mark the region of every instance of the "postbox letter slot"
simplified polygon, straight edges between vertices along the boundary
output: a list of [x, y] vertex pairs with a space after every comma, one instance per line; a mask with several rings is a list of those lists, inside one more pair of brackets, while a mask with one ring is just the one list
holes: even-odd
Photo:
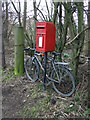
[[46, 27], [37, 27], [37, 29], [44, 29]]

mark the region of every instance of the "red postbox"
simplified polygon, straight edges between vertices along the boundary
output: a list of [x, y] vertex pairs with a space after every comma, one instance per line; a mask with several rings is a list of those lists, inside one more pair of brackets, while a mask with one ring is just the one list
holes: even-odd
[[55, 51], [55, 41], [56, 33], [56, 29], [54, 24], [49, 22], [37, 22], [37, 31], [36, 32], [37, 36], [36, 47], [36, 51], [40, 52], [44, 52]]

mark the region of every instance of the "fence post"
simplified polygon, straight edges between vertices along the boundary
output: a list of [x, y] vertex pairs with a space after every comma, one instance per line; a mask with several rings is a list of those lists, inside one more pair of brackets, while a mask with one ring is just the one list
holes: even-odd
[[24, 71], [24, 50], [23, 52], [24, 46], [24, 31], [23, 27], [15, 27], [14, 29], [15, 43], [14, 41], [15, 53], [15, 70], [14, 68], [15, 72], [15, 75], [23, 75]]

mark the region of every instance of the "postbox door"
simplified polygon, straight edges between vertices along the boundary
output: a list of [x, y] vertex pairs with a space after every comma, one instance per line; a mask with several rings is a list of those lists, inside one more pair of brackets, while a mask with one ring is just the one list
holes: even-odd
[[39, 51], [43, 51], [45, 46], [44, 45], [45, 35], [41, 34], [42, 35], [38, 34], [37, 37], [37, 43], [36, 47], [38, 48], [35, 48]]

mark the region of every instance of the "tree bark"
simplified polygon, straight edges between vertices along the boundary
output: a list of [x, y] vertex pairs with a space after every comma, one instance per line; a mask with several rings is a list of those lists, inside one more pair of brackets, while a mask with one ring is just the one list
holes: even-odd
[[[58, 32], [59, 32], [57, 44], [57, 51], [61, 53], [61, 55], [58, 57], [60, 62], [61, 61], [62, 61], [62, 52], [63, 52], [66, 41], [67, 33], [68, 23], [67, 25], [68, 21], [66, 8], [65, 11], [64, 24], [63, 23], [63, 17], [62, 13], [63, 9], [62, 10], [62, 5], [60, 2], [59, 7], [59, 14], [58, 12], [59, 16], [59, 20], [58, 27], [59, 25]], [[60, 36], [60, 37], [59, 38], [59, 36]]]
[[33, 44], [34, 42], [34, 46], [32, 47], [35, 47], [36, 43], [36, 27], [37, 21], [36, 23], [37, 17], [37, 13], [36, 4], [36, 0], [33, 0], [33, 4], [34, 12], [34, 39], [33, 37], [34, 41]]
[[[80, 54], [84, 43], [84, 35], [82, 34], [80, 34], [77, 39], [73, 42], [71, 46], [72, 50], [72, 59], [71, 64], [72, 62], [71, 66], [72, 64], [73, 73], [74, 77], [78, 84], [79, 80], [78, 82], [78, 73], [79, 59]], [[69, 27], [71, 39], [72, 39], [77, 35], [77, 31], [79, 34], [82, 30], [83, 32], [83, 24], [84, 26], [83, 17], [83, 2], [78, 3], [80, 2], [77, 3], [78, 17], [78, 32], [76, 26], [76, 25], [74, 21], [73, 14], [71, 13], [69, 13], [69, 17], [70, 15], [69, 20]]]
[[53, 21], [54, 25], [55, 24], [57, 16], [58, 11], [58, 7], [59, 3], [57, 1], [54, 6], [54, 10]]
[[[90, 76], [90, 0], [88, 3], [88, 28], [89, 26], [88, 33], [88, 91], [90, 91], [90, 85], [89, 87], [90, 83], [90, 80], [89, 82]], [[90, 98], [90, 94], [88, 94], [88, 101]], [[90, 102], [88, 102], [88, 107], [89, 109]]]
[[4, 48], [4, 44], [3, 33], [2, 35], [3, 31], [2, 16], [2, 2], [0, 0], [0, 70], [3, 68], [5, 68], [5, 55]]
[[90, 2], [88, 2], [88, 25], [89, 29], [88, 30], [88, 51], [89, 63], [89, 70], [90, 68]]
[[[84, 33], [80, 35], [76, 41], [75, 40], [76, 46], [75, 45], [76, 49], [75, 47], [76, 50], [75, 57], [75, 61], [74, 68], [75, 70], [74, 73], [75, 71], [74, 75], [77, 80], [77, 84], [79, 82], [78, 79], [78, 73], [79, 59], [80, 55], [84, 42]], [[83, 2], [79, 2], [81, 3], [78, 3], [78, 33], [82, 31], [83, 31], [84, 22], [83, 21], [84, 17], [83, 19]]]
[[2, 119], [2, 74], [3, 60], [3, 55], [2, 52], [3, 54], [2, 43], [2, 2], [0, 0], [0, 119]]
[[23, 25], [25, 31], [26, 29], [26, 21], [27, 9], [27, 1], [24, 1], [24, 10], [23, 21]]
[[9, 46], [9, 42], [8, 39], [9, 41], [8, 36], [8, 2], [5, 3], [6, 7], [6, 14], [5, 18], [6, 16], [5, 20], [4, 31], [4, 35], [5, 41]]
[[2, 67], [2, 60], [3, 62], [2, 55], [3, 57], [2, 52], [2, 9], [1, 5], [2, 7], [1, 2], [0, 0], [0, 71]]
[[2, 52], [3, 54], [2, 50], [3, 52], [2, 47], [2, 2], [0, 0], [0, 119], [2, 119], [2, 72], [3, 62], [3, 58], [2, 60], [3, 56]]

